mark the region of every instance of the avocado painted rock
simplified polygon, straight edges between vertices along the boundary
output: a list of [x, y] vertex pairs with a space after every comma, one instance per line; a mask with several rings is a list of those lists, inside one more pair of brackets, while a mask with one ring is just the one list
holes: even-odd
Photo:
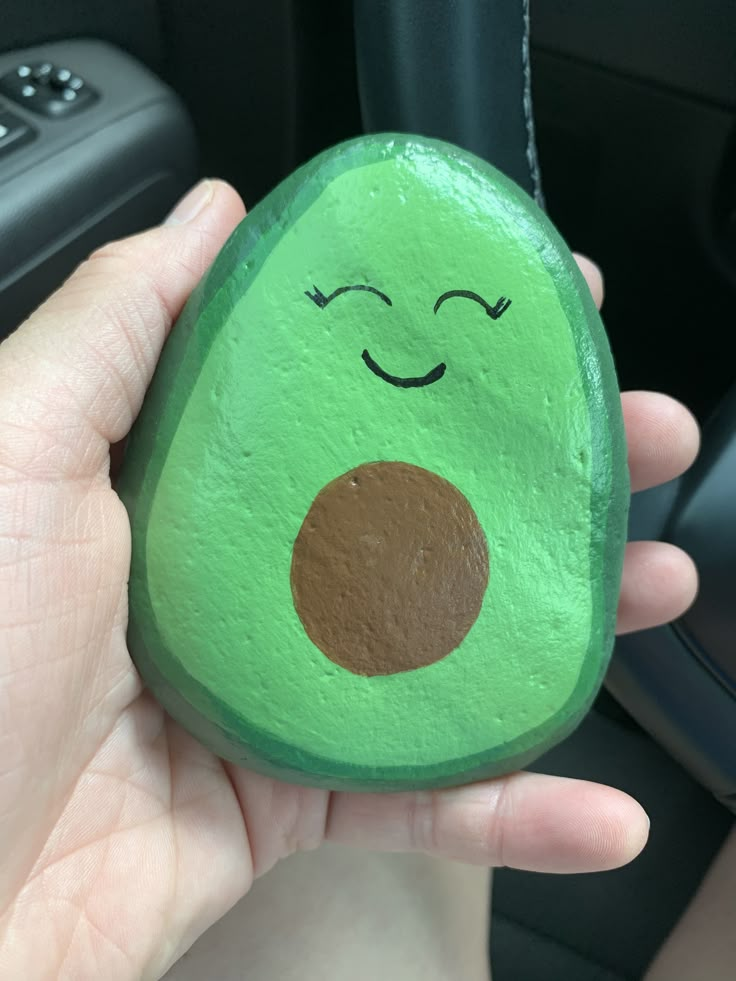
[[131, 515], [133, 541], [128, 642], [142, 677], [168, 711], [215, 753], [267, 774], [321, 787], [390, 790], [451, 785], [506, 772], [526, 764], [569, 733], [585, 713], [600, 685], [612, 645], [624, 545], [629, 490], [618, 388], [605, 335], [584, 281], [559, 235], [533, 201], [492, 167], [453, 146], [419, 138], [384, 134], [355, 140], [324, 153], [289, 177], [241, 223], [190, 300], [172, 333], [129, 445], [120, 491]]

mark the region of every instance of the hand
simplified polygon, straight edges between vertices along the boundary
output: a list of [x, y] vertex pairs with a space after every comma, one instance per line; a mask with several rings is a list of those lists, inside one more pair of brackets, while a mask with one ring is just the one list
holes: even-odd
[[[584, 782], [524, 773], [438, 793], [367, 795], [325, 792], [282, 784], [223, 763], [186, 735], [142, 689], [125, 644], [130, 535], [126, 513], [110, 482], [110, 446], [124, 438], [139, 409], [168, 330], [186, 299], [244, 213], [242, 202], [227, 184], [199, 184], [165, 226], [99, 250], [0, 349], [0, 843], [0, 976], [11, 978], [157, 978], [279, 858], [328, 840], [382, 850], [420, 850], [473, 863], [567, 872], [610, 868], [629, 861], [643, 847], [648, 823], [639, 805], [620, 791]], [[623, 400], [635, 490], [673, 478], [690, 464], [698, 448], [697, 426], [684, 408], [665, 396], [631, 392]], [[685, 554], [667, 544], [637, 543], [627, 553], [620, 611], [622, 631], [651, 626], [680, 614], [693, 599], [697, 576]], [[578, 260], [599, 302], [602, 282], [594, 266]]]

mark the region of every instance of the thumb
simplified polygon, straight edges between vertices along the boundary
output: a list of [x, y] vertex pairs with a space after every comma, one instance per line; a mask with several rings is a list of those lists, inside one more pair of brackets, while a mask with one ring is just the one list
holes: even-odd
[[[188, 297], [246, 211], [234, 189], [219, 181], [202, 181], [185, 196], [163, 226], [99, 248], [0, 348], [0, 445], [5, 444], [15, 475], [42, 480], [91, 477], [107, 468], [109, 444], [124, 438], [136, 417], [169, 330]], [[0, 476], [5, 468], [0, 455]]]

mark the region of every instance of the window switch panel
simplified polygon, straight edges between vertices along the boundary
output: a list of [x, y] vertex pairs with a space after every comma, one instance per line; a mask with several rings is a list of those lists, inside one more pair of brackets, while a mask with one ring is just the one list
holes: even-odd
[[65, 67], [60, 67], [50, 62], [23, 63], [0, 79], [0, 92], [20, 105], [37, 113], [52, 117], [62, 117], [77, 111], [89, 105], [98, 98], [97, 92], [80, 76]]

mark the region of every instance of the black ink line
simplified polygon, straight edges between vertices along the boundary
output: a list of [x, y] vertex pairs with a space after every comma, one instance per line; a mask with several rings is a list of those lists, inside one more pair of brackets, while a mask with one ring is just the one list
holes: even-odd
[[425, 375], [417, 377], [404, 377], [388, 374], [373, 360], [368, 351], [364, 350], [362, 354], [362, 359], [370, 370], [381, 379], [396, 387], [405, 388], [412, 388], [421, 387], [432, 384], [442, 378], [446, 370], [446, 363], [440, 363]]
[[385, 303], [389, 306], [392, 306], [392, 302], [387, 295], [374, 287], [363, 284], [358, 284], [339, 287], [326, 297], [315, 284], [313, 293], [305, 290], [305, 295], [311, 299], [321, 310], [329, 303], [338, 296], [349, 291], [365, 291], [370, 292], [376, 295]]
[[493, 320], [497, 320], [508, 308], [511, 304], [511, 300], [501, 296], [495, 305], [492, 306], [485, 300], [475, 292], [463, 290], [452, 290], [442, 294], [435, 303], [434, 312], [436, 314], [439, 308], [445, 300], [454, 297], [461, 297], [473, 300], [483, 306], [486, 312]]

